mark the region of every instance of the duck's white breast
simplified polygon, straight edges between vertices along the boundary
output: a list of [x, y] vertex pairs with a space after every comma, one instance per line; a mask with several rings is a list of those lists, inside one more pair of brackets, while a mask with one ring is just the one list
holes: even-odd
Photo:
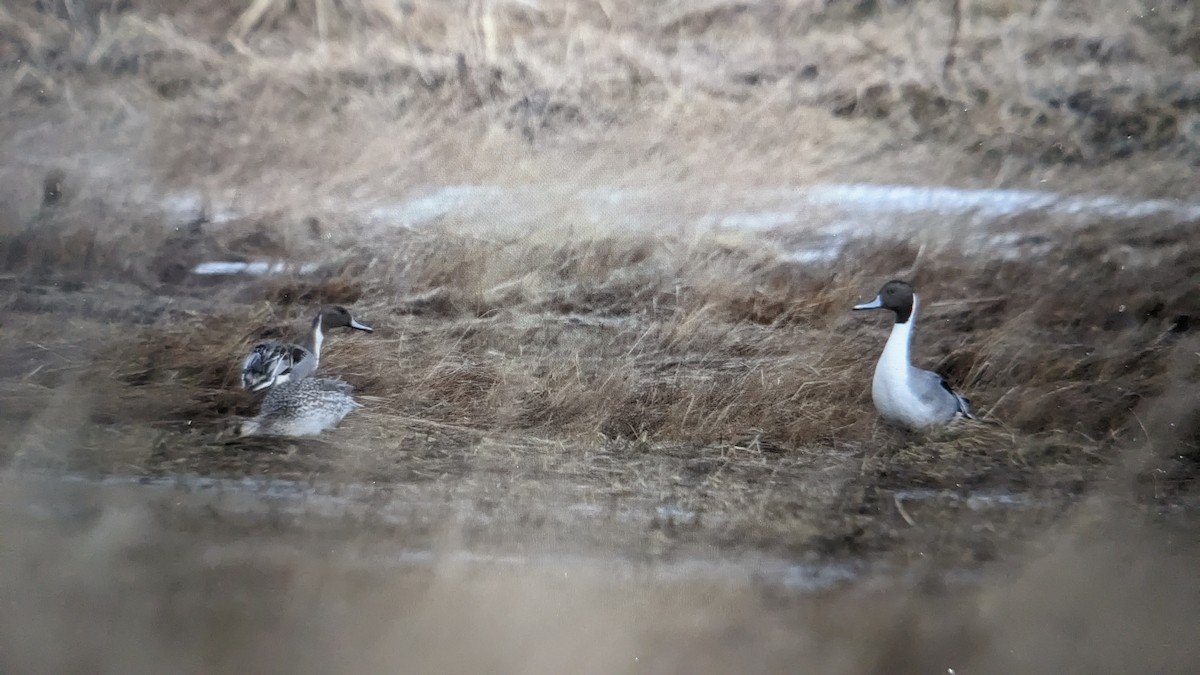
[[921, 400], [913, 390], [909, 352], [912, 325], [912, 321], [895, 325], [875, 370], [872, 385], [872, 397], [877, 410], [885, 420], [913, 427], [926, 426], [936, 421], [936, 411]]

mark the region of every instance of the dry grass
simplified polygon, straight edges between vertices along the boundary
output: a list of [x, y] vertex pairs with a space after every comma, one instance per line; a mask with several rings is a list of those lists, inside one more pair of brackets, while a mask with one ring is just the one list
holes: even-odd
[[[328, 205], [394, 201], [428, 185], [672, 186], [714, 213], [740, 190], [828, 180], [874, 180], [1192, 197], [1200, 138], [1199, 13], [1187, 3], [1005, 0], [883, 2], [379, 1], [54, 0], [0, 5], [0, 422], [4, 536], [31, 544], [4, 548], [6, 668], [156, 670], [168, 656], [200, 672], [244, 671], [244, 662], [292, 663], [302, 670], [438, 669], [556, 672], [588, 660], [587, 672], [745, 670], [793, 672], [798, 662], [822, 672], [1036, 671], [1143, 665], [1147, 653], [1177, 672], [1191, 655], [1185, 638], [1161, 649], [1190, 618], [1194, 585], [1151, 530], [1100, 510], [1101, 532], [1073, 517], [1032, 540], [1079, 496], [1136, 475], [1152, 499], [1195, 490], [1200, 416], [1196, 223], [1103, 222], [1067, 231], [1050, 213], [1004, 224], [1048, 245], [1001, 259], [954, 239], [857, 240], [830, 263], [797, 264], [786, 254], [818, 243], [797, 232], [735, 233], [686, 228], [647, 233], [617, 221], [598, 226], [550, 198], [529, 205], [528, 230], [446, 219], [418, 231], [365, 225]], [[627, 593], [578, 577], [460, 574], [362, 574], [381, 541], [411, 547], [579, 550], [653, 560], [690, 552], [777, 553], [791, 560], [883, 560], [907, 569], [977, 567], [1028, 541], [1036, 564], [963, 601], [854, 594], [794, 606], [756, 589], [720, 595], [696, 583]], [[353, 382], [364, 407], [320, 440], [231, 440], [229, 420], [254, 413], [259, 399], [237, 389], [237, 362], [257, 338], [294, 335], [320, 302], [348, 304], [377, 332], [331, 335], [322, 369]], [[246, 502], [169, 490], [157, 509], [143, 492], [95, 497], [26, 486], [21, 469], [53, 469], [94, 474], [253, 477], [371, 486], [417, 508], [404, 525], [384, 523], [372, 501], [347, 519], [187, 512], [179, 502], [239, 509]], [[925, 299], [916, 350], [920, 364], [946, 373], [986, 422], [912, 434], [880, 425], [867, 390], [888, 319], [848, 311], [893, 275], [912, 279]], [[318, 260], [320, 270], [252, 281], [195, 277], [188, 271], [204, 260]], [[177, 188], [248, 217], [163, 228], [159, 196]], [[1027, 508], [974, 510], [960, 492], [1000, 487], [1043, 498]], [[943, 500], [904, 502], [900, 488], [945, 488]], [[560, 635], [564, 618], [581, 617], [587, 644]], [[311, 552], [357, 550], [350, 570]], [[65, 631], [83, 640], [68, 650], [38, 638]], [[1095, 618], [1139, 616], [1140, 633]], [[230, 566], [212, 565], [214, 552], [245, 551]], [[1127, 573], [1133, 552], [1142, 563], [1143, 584]], [[631, 524], [616, 514], [646, 512], [652, 522]], [[584, 505], [601, 514], [586, 519], [563, 507]], [[61, 606], [105, 608], [96, 618]], [[461, 650], [463, 629], [482, 638]], [[300, 541], [290, 561], [275, 554]]]
[[[1188, 282], [1196, 273], [1192, 224], [1146, 233], [1146, 224], [1099, 223], [1080, 231], [1052, 234], [1053, 254], [1008, 261], [947, 246], [920, 255], [903, 241], [860, 241], [833, 263], [804, 266], [779, 257], [770, 235], [572, 236], [561, 228], [512, 239], [456, 235], [454, 227], [397, 235], [391, 245], [347, 250], [317, 278], [296, 277], [201, 287], [189, 276], [159, 291], [208, 296], [187, 314], [157, 321], [108, 344], [100, 366], [120, 408], [100, 415], [110, 423], [186, 421], [190, 425], [254, 412], [255, 399], [237, 389], [237, 362], [255, 339], [292, 335], [320, 302], [347, 303], [378, 330], [372, 335], [334, 335], [323, 368], [348, 378], [369, 403], [360, 424], [351, 423], [346, 442], [380, 451], [403, 445], [415, 426], [430, 425], [472, 436], [525, 437], [596, 449], [618, 444], [754, 447], [785, 453], [808, 453], [838, 446], [865, 449], [863, 469], [899, 483], [1082, 481], [1110, 462], [1121, 442], [1141, 435], [1133, 410], [1162, 394], [1170, 376], [1185, 389], [1195, 383], [1195, 371], [1167, 373], [1167, 364], [1187, 357], [1189, 320], [1200, 311]], [[896, 261], [919, 260], [911, 278], [927, 299], [916, 344], [920, 363], [945, 373], [987, 422], [930, 434], [905, 435], [880, 425], [869, 401], [869, 375], [884, 338], [885, 318], [850, 314], [848, 307], [876, 290]], [[164, 249], [189, 248], [174, 239]]]
[[[477, 181], [524, 182], [549, 176], [622, 181], [646, 178], [747, 185], [837, 177], [1017, 185], [1091, 185], [1144, 193], [1186, 195], [1198, 146], [1193, 12], [1185, 4], [1140, 3], [1155, 11], [1130, 12], [1126, 2], [968, 2], [958, 31], [952, 29], [951, 3], [670, 3], [649, 8], [632, 2], [416, 2], [399, 9], [379, 2], [184, 3], [148, 0], [128, 3], [63, 2], [0, 9], [0, 51], [13, 128], [5, 150], [34, 168], [57, 162], [98, 189], [137, 184], [183, 187], [304, 211], [330, 195], [386, 195], [421, 185]], [[952, 35], [957, 60], [942, 72]], [[1135, 168], [1143, 178], [1135, 187], [1126, 179]], [[59, 124], [37, 129], [49, 115]]]
[[[831, 176], [1078, 187], [1105, 183], [1134, 193], [1189, 193], [1195, 151], [1194, 12], [1165, 6], [1139, 16], [1120, 3], [965, 2], [956, 29], [947, 3], [729, 3], [646, 5], [622, 2], [409, 4], [397, 14], [387, 3], [147, 2], [53, 3], [0, 8], [0, 57], [6, 97], [0, 251], [10, 316], [39, 317], [5, 339], [4, 354], [21, 367], [6, 375], [6, 425], [21, 435], [9, 456], [32, 459], [64, 437], [45, 433], [69, 409], [72, 441], [52, 461], [102, 470], [338, 473], [390, 477], [520, 468], [590, 480], [658, 486], [676, 469], [738, 509], [790, 507], [753, 505], [751, 485], [779, 469], [831, 471], [843, 485], [1079, 484], [1106, 471], [1123, 445], [1153, 435], [1156, 485], [1190, 480], [1189, 431], [1158, 435], [1153, 427], [1192, 429], [1186, 402], [1168, 415], [1152, 405], [1162, 397], [1189, 402], [1196, 374], [1187, 330], [1194, 316], [1195, 235], [1148, 221], [1057, 232], [1054, 221], [1034, 216], [1027, 228], [1052, 242], [1051, 253], [1005, 262], [952, 243], [858, 242], [831, 264], [799, 265], [778, 255], [805, 243], [803, 233], [630, 232], [592, 227], [551, 201], [530, 206], [539, 230], [514, 232], [471, 221], [382, 235], [321, 204], [330, 195], [362, 201], [421, 185], [469, 181], [639, 184], [651, 180], [734, 188]], [[320, 451], [261, 457], [222, 444], [224, 419], [253, 412], [257, 400], [236, 390], [235, 363], [253, 339], [293, 331], [320, 302], [349, 303], [380, 330], [372, 336], [335, 336], [326, 366], [353, 381], [367, 402], [331, 443], [364, 459]], [[866, 390], [885, 318], [850, 315], [846, 308], [898, 273], [912, 278], [928, 300], [917, 349], [924, 365], [944, 371], [990, 422], [914, 437], [878, 425]], [[112, 203], [130, 185], [195, 189], [257, 215], [217, 226], [200, 220], [172, 232], [149, 209]], [[321, 272], [254, 283], [205, 282], [187, 271], [211, 259], [318, 259]]]

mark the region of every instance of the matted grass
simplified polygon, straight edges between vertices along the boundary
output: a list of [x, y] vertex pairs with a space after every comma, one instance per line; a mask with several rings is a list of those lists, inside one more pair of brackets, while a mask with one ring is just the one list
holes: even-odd
[[[631, 443], [649, 453], [659, 446], [754, 448], [775, 453], [820, 453], [831, 447], [855, 448], [863, 466], [895, 484], [1015, 484], [1083, 481], [1114, 460], [1118, 447], [1145, 436], [1138, 409], [1150, 409], [1168, 387], [1189, 387], [1197, 373], [1166, 365], [1186, 358], [1197, 301], [1189, 286], [1195, 270], [1191, 224], [1144, 234], [1145, 224], [1099, 223], [1079, 231], [1051, 235], [1051, 254], [1008, 259], [957, 250], [951, 243], [919, 253], [900, 241], [862, 241], [828, 264], [803, 265], [781, 258], [770, 234], [618, 235], [550, 228], [526, 237], [463, 236], [453, 227], [401, 232], [370, 249], [346, 248], [314, 278], [284, 277], [255, 282], [210, 282], [190, 277], [157, 289], [181, 299], [151, 312], [142, 307], [104, 309], [98, 300], [83, 302], [94, 320], [131, 322], [114, 337], [88, 345], [96, 356], [78, 385], [98, 392], [91, 415], [107, 425], [138, 424], [209, 429], [219, 441], [231, 416], [253, 414], [257, 400], [237, 388], [237, 363], [256, 339], [297, 335], [320, 302], [345, 303], [377, 330], [372, 335], [331, 334], [322, 368], [353, 383], [367, 406], [330, 435], [331, 441], [385, 456], [424, 432], [450, 431], [464, 438], [518, 438], [589, 452]], [[848, 309], [889, 278], [875, 271], [916, 260], [910, 277], [925, 298], [916, 341], [917, 362], [944, 373], [984, 421], [927, 433], [907, 433], [881, 425], [868, 397], [871, 372], [886, 337], [887, 317], [853, 314]], [[12, 310], [54, 316], [54, 304], [26, 288], [10, 296]], [[75, 293], [51, 293], [58, 302], [105, 292], [80, 279]], [[128, 257], [92, 244], [95, 259]], [[42, 374], [34, 371], [20, 386], [35, 386]], [[225, 239], [239, 236], [237, 227], [219, 231]], [[172, 252], [182, 245], [175, 239], [161, 245]], [[198, 442], [191, 433], [177, 439], [185, 445]], [[56, 329], [52, 318], [34, 324]], [[142, 260], [164, 256], [148, 250]]]

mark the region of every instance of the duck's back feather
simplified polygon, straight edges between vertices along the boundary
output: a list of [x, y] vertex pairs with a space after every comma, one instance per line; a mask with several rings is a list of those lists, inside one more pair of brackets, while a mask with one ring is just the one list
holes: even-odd
[[290, 380], [297, 380], [310, 376], [316, 369], [316, 360], [308, 350], [298, 345], [268, 341], [256, 344], [242, 364], [242, 378], [243, 388], [254, 391], [284, 383]]

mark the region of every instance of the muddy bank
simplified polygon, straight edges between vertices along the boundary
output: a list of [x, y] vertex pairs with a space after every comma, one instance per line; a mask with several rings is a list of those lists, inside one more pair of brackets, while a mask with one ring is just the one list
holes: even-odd
[[[1198, 661], [1192, 621], [1200, 590], [1191, 571], [1197, 533], [1192, 525], [1136, 515], [1128, 504], [1091, 502], [1011, 556], [963, 582], [917, 573], [864, 578], [850, 586], [800, 574], [805, 583], [787, 583], [789, 577], [754, 576], [746, 559], [728, 568], [711, 558], [691, 564], [625, 563], [555, 555], [466, 556], [452, 533], [422, 555], [394, 556], [402, 538], [348, 528], [332, 531], [287, 522], [287, 517], [245, 520], [178, 507], [114, 488], [71, 496], [7, 477], [3, 482], [0, 535], [21, 545], [0, 548], [0, 663], [10, 672], [206, 672], [434, 672], [559, 673], [566, 669], [587, 673], [795, 673], [797, 667], [837, 674], [959, 672], [1188, 672]], [[54, 514], [41, 508], [57, 502]]]
[[[761, 510], [747, 514], [734, 504], [679, 493], [676, 500], [655, 497], [648, 491], [599, 496], [594, 487], [567, 481], [513, 484], [497, 476], [492, 488], [472, 478], [428, 483], [334, 483], [318, 479], [299, 481], [271, 477], [215, 478], [184, 474], [155, 477], [30, 474], [10, 471], [5, 479], [8, 489], [33, 495], [25, 505], [26, 516], [68, 529], [93, 527], [108, 502], [135, 504], [183, 523], [250, 533], [260, 528], [297, 537], [317, 537], [342, 544], [373, 542], [372, 565], [421, 568], [447, 560], [473, 565], [581, 567], [621, 576], [641, 571], [658, 577], [729, 583], [761, 582], [801, 593], [876, 577], [905, 577], [914, 558], [923, 558], [931, 573], [942, 580], [967, 579], [1002, 552], [997, 542], [1054, 522], [1077, 500], [1054, 492], [1031, 493], [880, 490], [875, 497], [872, 532], [863, 532], [861, 520], [844, 519], [824, 500], [807, 499], [811, 513], [789, 515], [785, 526], [765, 527]], [[812, 480], [793, 485], [797, 493], [824, 488]], [[994, 541], [971, 534], [982, 529], [988, 530]]]

